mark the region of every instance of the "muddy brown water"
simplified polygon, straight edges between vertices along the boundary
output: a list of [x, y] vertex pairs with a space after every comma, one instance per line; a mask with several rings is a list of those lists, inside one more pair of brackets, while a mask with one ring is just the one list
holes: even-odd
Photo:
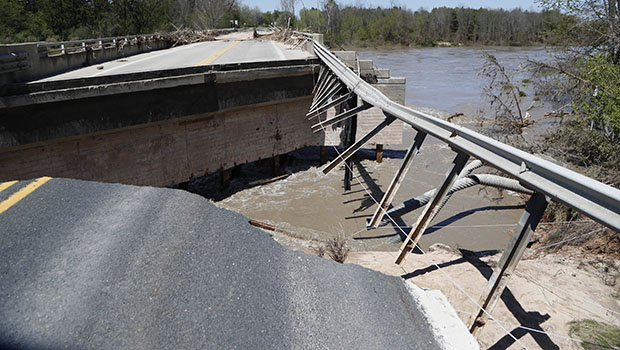
[[[317, 244], [310, 240], [325, 240], [338, 235], [344, 235], [353, 249], [364, 250], [396, 250], [401, 245], [398, 236], [400, 229], [390, 226], [366, 231], [366, 220], [372, 216], [379, 201], [401, 163], [407, 149], [415, 136], [415, 130], [405, 125], [403, 145], [386, 145], [384, 162], [379, 164], [372, 160], [373, 152], [366, 149], [354, 163], [354, 178], [351, 191], [345, 191], [343, 184], [344, 165], [325, 176], [318, 163], [318, 150], [293, 152], [291, 159], [295, 160], [284, 165], [283, 171], [293, 173], [288, 178], [265, 185], [242, 189], [218, 202], [220, 206], [237, 211], [253, 219], [276, 225], [282, 233], [275, 233], [274, 238], [286, 245], [302, 248]], [[483, 61], [481, 49], [459, 48], [443, 48], [379, 52], [361, 52], [360, 57], [375, 59], [375, 66], [390, 67], [393, 76], [405, 76], [407, 80], [407, 102], [426, 112], [445, 118], [452, 113], [463, 112], [468, 115], [459, 119], [458, 123], [476, 130], [486, 108], [481, 91], [482, 83], [477, 75]], [[503, 249], [509, 240], [511, 232], [523, 210], [523, 200], [516, 194], [477, 186], [456, 193], [433, 221], [430, 227], [420, 241], [420, 246], [425, 249], [436, 242], [472, 250]], [[448, 146], [429, 136], [416, 158], [393, 202], [394, 206], [438, 186], [442, 180], [455, 154]], [[543, 49], [501, 49], [493, 51], [500, 60], [514, 66], [526, 58], [539, 58], [546, 54]], [[421, 213], [420, 208], [403, 216], [399, 222], [405, 233]], [[540, 115], [550, 107], [540, 105], [532, 109], [532, 114]], [[481, 168], [474, 173], [485, 173], [491, 169]]]

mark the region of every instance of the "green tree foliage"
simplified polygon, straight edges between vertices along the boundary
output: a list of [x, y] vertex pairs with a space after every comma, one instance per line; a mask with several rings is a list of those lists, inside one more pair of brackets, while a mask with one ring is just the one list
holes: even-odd
[[[263, 13], [258, 7], [252, 8], [240, 4], [239, 0], [0, 0], [0, 43], [12, 43], [29, 41], [66, 40], [151, 33], [161, 31], [170, 31], [176, 28], [188, 28], [198, 30], [226, 27], [230, 27], [230, 20], [238, 20], [240, 25], [252, 26], [269, 25], [280, 22], [285, 17], [281, 11], [277, 11]], [[287, 4], [294, 4], [294, 0], [288, 0]], [[288, 17], [294, 17], [288, 12]], [[294, 18], [291, 23], [295, 24]]]
[[617, 0], [575, 0], [551, 1], [545, 0], [540, 3], [548, 9], [559, 10], [567, 15], [552, 25], [547, 24], [548, 36], [559, 52], [554, 63], [535, 62], [533, 65], [546, 83], [549, 96], [565, 101], [571, 101], [565, 107], [576, 116], [552, 138], [561, 150], [556, 153], [568, 155], [567, 159], [580, 165], [602, 167], [596, 176], [609, 183], [620, 185], [620, 178], [617, 174], [620, 170], [620, 17], [618, 13], [619, 4]]
[[48, 40], [65, 40], [106, 36], [146, 33], [170, 29], [172, 0], [40, 0], [36, 1], [16, 0], [0, 0], [0, 43]]
[[305, 9], [300, 12], [299, 28], [307, 28], [326, 34], [326, 40], [339, 44], [343, 43], [364, 46], [391, 44], [409, 46], [413, 45], [430, 46], [440, 41], [469, 44], [476, 43], [488, 45], [526, 45], [544, 42], [548, 26], [556, 26], [557, 21], [562, 17], [557, 10], [533, 12], [516, 9], [510, 11], [502, 10], [474, 9], [461, 7], [457, 8], [436, 8], [431, 11], [423, 10], [413, 11], [397, 7], [385, 9], [381, 8], [364, 8], [353, 6], [340, 7], [334, 0], [330, 0], [320, 9]]

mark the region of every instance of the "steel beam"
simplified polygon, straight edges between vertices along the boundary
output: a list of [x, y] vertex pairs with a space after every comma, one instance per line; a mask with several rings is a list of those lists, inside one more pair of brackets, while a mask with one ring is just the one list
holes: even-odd
[[344, 103], [351, 98], [351, 94], [345, 94], [341, 96], [340, 96], [335, 99], [332, 99], [332, 101], [328, 103], [318, 107], [312, 111], [311, 111], [305, 116], [307, 116], [309, 120], [325, 112], [329, 109], [338, 105]]
[[418, 153], [427, 135], [427, 134], [421, 131], [417, 131], [414, 141], [406, 154], [402, 164], [392, 180], [370, 222], [369, 222], [368, 227], [377, 228], [390, 205], [410, 167], [415, 157]]
[[350, 157], [365, 144], [374, 136], [386, 127], [390, 125], [395, 119], [395, 117], [387, 116], [384, 120], [354, 144], [348, 148], [322, 170], [324, 174], [327, 174], [342, 162], [346, 160]]
[[[335, 84], [331, 85], [321, 97], [317, 100], [315, 104], [311, 106], [309, 110], [312, 111], [316, 109], [319, 106], [323, 105], [341, 91], [344, 86], [341, 82], [337, 81]], [[312, 120], [312, 117], [308, 118]]]
[[314, 95], [316, 92], [318, 88], [318, 87], [323, 80], [325, 75], [329, 70], [324, 67], [326, 66], [321, 65], [321, 66], [317, 80], [315, 84], [314, 85], [312, 93]]
[[521, 217], [509, 243], [502, 256], [477, 304], [483, 308], [472, 314], [468, 326], [471, 332], [474, 336], [478, 336], [489, 317], [482, 309], [489, 312], [493, 309], [500, 298], [503, 291], [510, 277], [514, 271], [524, 252], [548, 204], [548, 199], [545, 195], [538, 193], [534, 193], [528, 201], [524, 212]]
[[330, 79], [333, 78], [334, 74], [330, 70], [326, 69], [326, 71], [322, 78], [320, 78], [320, 79], [314, 87], [313, 90], [314, 97], [313, 100], [314, 104], [319, 94]]
[[457, 155], [453, 161], [451, 166], [445, 177], [443, 182], [424, 209], [417, 221], [410, 231], [408, 236], [402, 244], [400, 253], [396, 260], [396, 264], [401, 264], [410, 251], [414, 248], [431, 221], [439, 207], [440, 204], [459, 175], [469, 158], [468, 154], [458, 151], [457, 150]]
[[340, 86], [341, 84], [339, 80], [336, 76], [332, 75], [332, 77], [326, 82], [324, 86], [319, 89], [315, 95], [315, 98], [309, 110], [313, 110], [318, 105], [322, 104], [324, 102], [322, 102], [329, 93], [330, 91], [334, 89], [334, 87]]
[[340, 122], [356, 115], [359, 113], [372, 107], [372, 105], [366, 104], [362, 105], [346, 111], [332, 118], [316, 124], [312, 126], [312, 129], [315, 133], [320, 131], [326, 127], [336, 123]]
[[[357, 114], [354, 114], [349, 120], [345, 127], [345, 131], [346, 137], [344, 147], [349, 148], [355, 143], [355, 141], [357, 130]], [[352, 169], [353, 165], [352, 158], [345, 161], [346, 165], [344, 173], [344, 191], [351, 191], [351, 184], [353, 177], [353, 173]], [[346, 105], [346, 108], [351, 111], [356, 109], [358, 106], [358, 99], [356, 95], [354, 95], [354, 98], [350, 99]]]

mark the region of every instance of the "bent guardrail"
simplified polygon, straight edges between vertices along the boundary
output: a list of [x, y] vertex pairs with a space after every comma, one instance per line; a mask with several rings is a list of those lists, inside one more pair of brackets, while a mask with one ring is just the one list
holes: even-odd
[[394, 102], [359, 77], [323, 45], [313, 41], [313, 46], [316, 54], [349, 90], [366, 103], [380, 109], [386, 114], [399, 119], [418, 130], [433, 136], [445, 142], [455, 149], [475, 157], [515, 178], [526, 187], [549, 197], [577, 210], [608, 227], [620, 232], [620, 190], [612, 187], [511, 146], [505, 144], [461, 126], [456, 125]]
[[[315, 132], [353, 117], [358, 111], [372, 107], [380, 108], [386, 116], [385, 120], [355, 143], [347, 142], [346, 149], [322, 171], [327, 173], [348, 159], [371, 138], [397, 118], [410, 125], [418, 132], [400, 167], [386, 191], [368, 226], [372, 228], [377, 227], [384, 216], [393, 221], [387, 211], [406, 173], [428, 134], [450, 145], [456, 156], [441, 185], [437, 187], [414, 225], [407, 232], [401, 231], [406, 236], [395, 263], [400, 265], [406, 256], [416, 247], [419, 240], [433, 218], [449, 195], [449, 191], [462, 172], [466, 170], [466, 164], [470, 157], [474, 157], [508, 175], [533, 192], [518, 223], [513, 232], [511, 239], [481, 296], [476, 304], [477, 310], [469, 317], [468, 328], [476, 336], [490, 317], [489, 311], [496, 304], [507, 283], [506, 277], [514, 272], [551, 198], [580, 212], [615, 231], [620, 233], [620, 190], [612, 187], [461, 126], [456, 125], [394, 102], [362, 79], [323, 45], [313, 40], [313, 36], [304, 34], [324, 66], [320, 72], [314, 90], [314, 99], [308, 114], [309, 119], [318, 118], [319, 122], [312, 127]], [[328, 119], [321, 120], [321, 115], [329, 109], [339, 106], [340, 114]], [[349, 128], [348, 141], [354, 134], [355, 126]], [[345, 185], [348, 177], [345, 170]], [[348, 172], [352, 171], [347, 164]]]

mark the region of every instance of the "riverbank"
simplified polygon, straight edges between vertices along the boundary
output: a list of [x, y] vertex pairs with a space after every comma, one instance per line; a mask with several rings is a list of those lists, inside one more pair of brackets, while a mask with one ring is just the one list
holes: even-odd
[[489, 44], [477, 42], [464, 42], [466, 43], [456, 42], [440, 41], [429, 45], [409, 44], [409, 45], [394, 43], [382, 42], [365, 42], [339, 43], [326, 41], [326, 44], [335, 50], [358, 51], [366, 51], [370, 50], [385, 51], [413, 49], [447, 48], [466, 48], [489, 49], [502, 49], [506, 48], [527, 49], [541, 49], [547, 46], [543, 43], [514, 44], [507, 43]]
[[[612, 286], [609, 280], [604, 280], [601, 276], [613, 274], [615, 283], [620, 267], [620, 261], [600, 259], [594, 256], [573, 255], [560, 253], [536, 254], [529, 252], [519, 264], [515, 274], [511, 276], [501, 300], [491, 312], [504, 328], [512, 332], [528, 349], [582, 349], [581, 344], [571, 340], [570, 322], [587, 319], [620, 327], [620, 290], [617, 285]], [[423, 288], [437, 289], [443, 292], [464, 322], [468, 321], [471, 312], [476, 311], [476, 306], [459, 287], [476, 301], [486, 284], [493, 267], [497, 265], [501, 252], [475, 252], [453, 249], [441, 243], [430, 247], [426, 255], [411, 254], [402, 266], [394, 264], [397, 252], [358, 251], [350, 252], [346, 263], [356, 264], [391, 275], [400, 276]], [[482, 348], [494, 347], [504, 349], [521, 349], [521, 345], [515, 343], [497, 323], [491, 320], [487, 323], [478, 340]], [[536, 330], [516, 329], [519, 324]], [[437, 270], [436, 265], [442, 267], [441, 271]]]

